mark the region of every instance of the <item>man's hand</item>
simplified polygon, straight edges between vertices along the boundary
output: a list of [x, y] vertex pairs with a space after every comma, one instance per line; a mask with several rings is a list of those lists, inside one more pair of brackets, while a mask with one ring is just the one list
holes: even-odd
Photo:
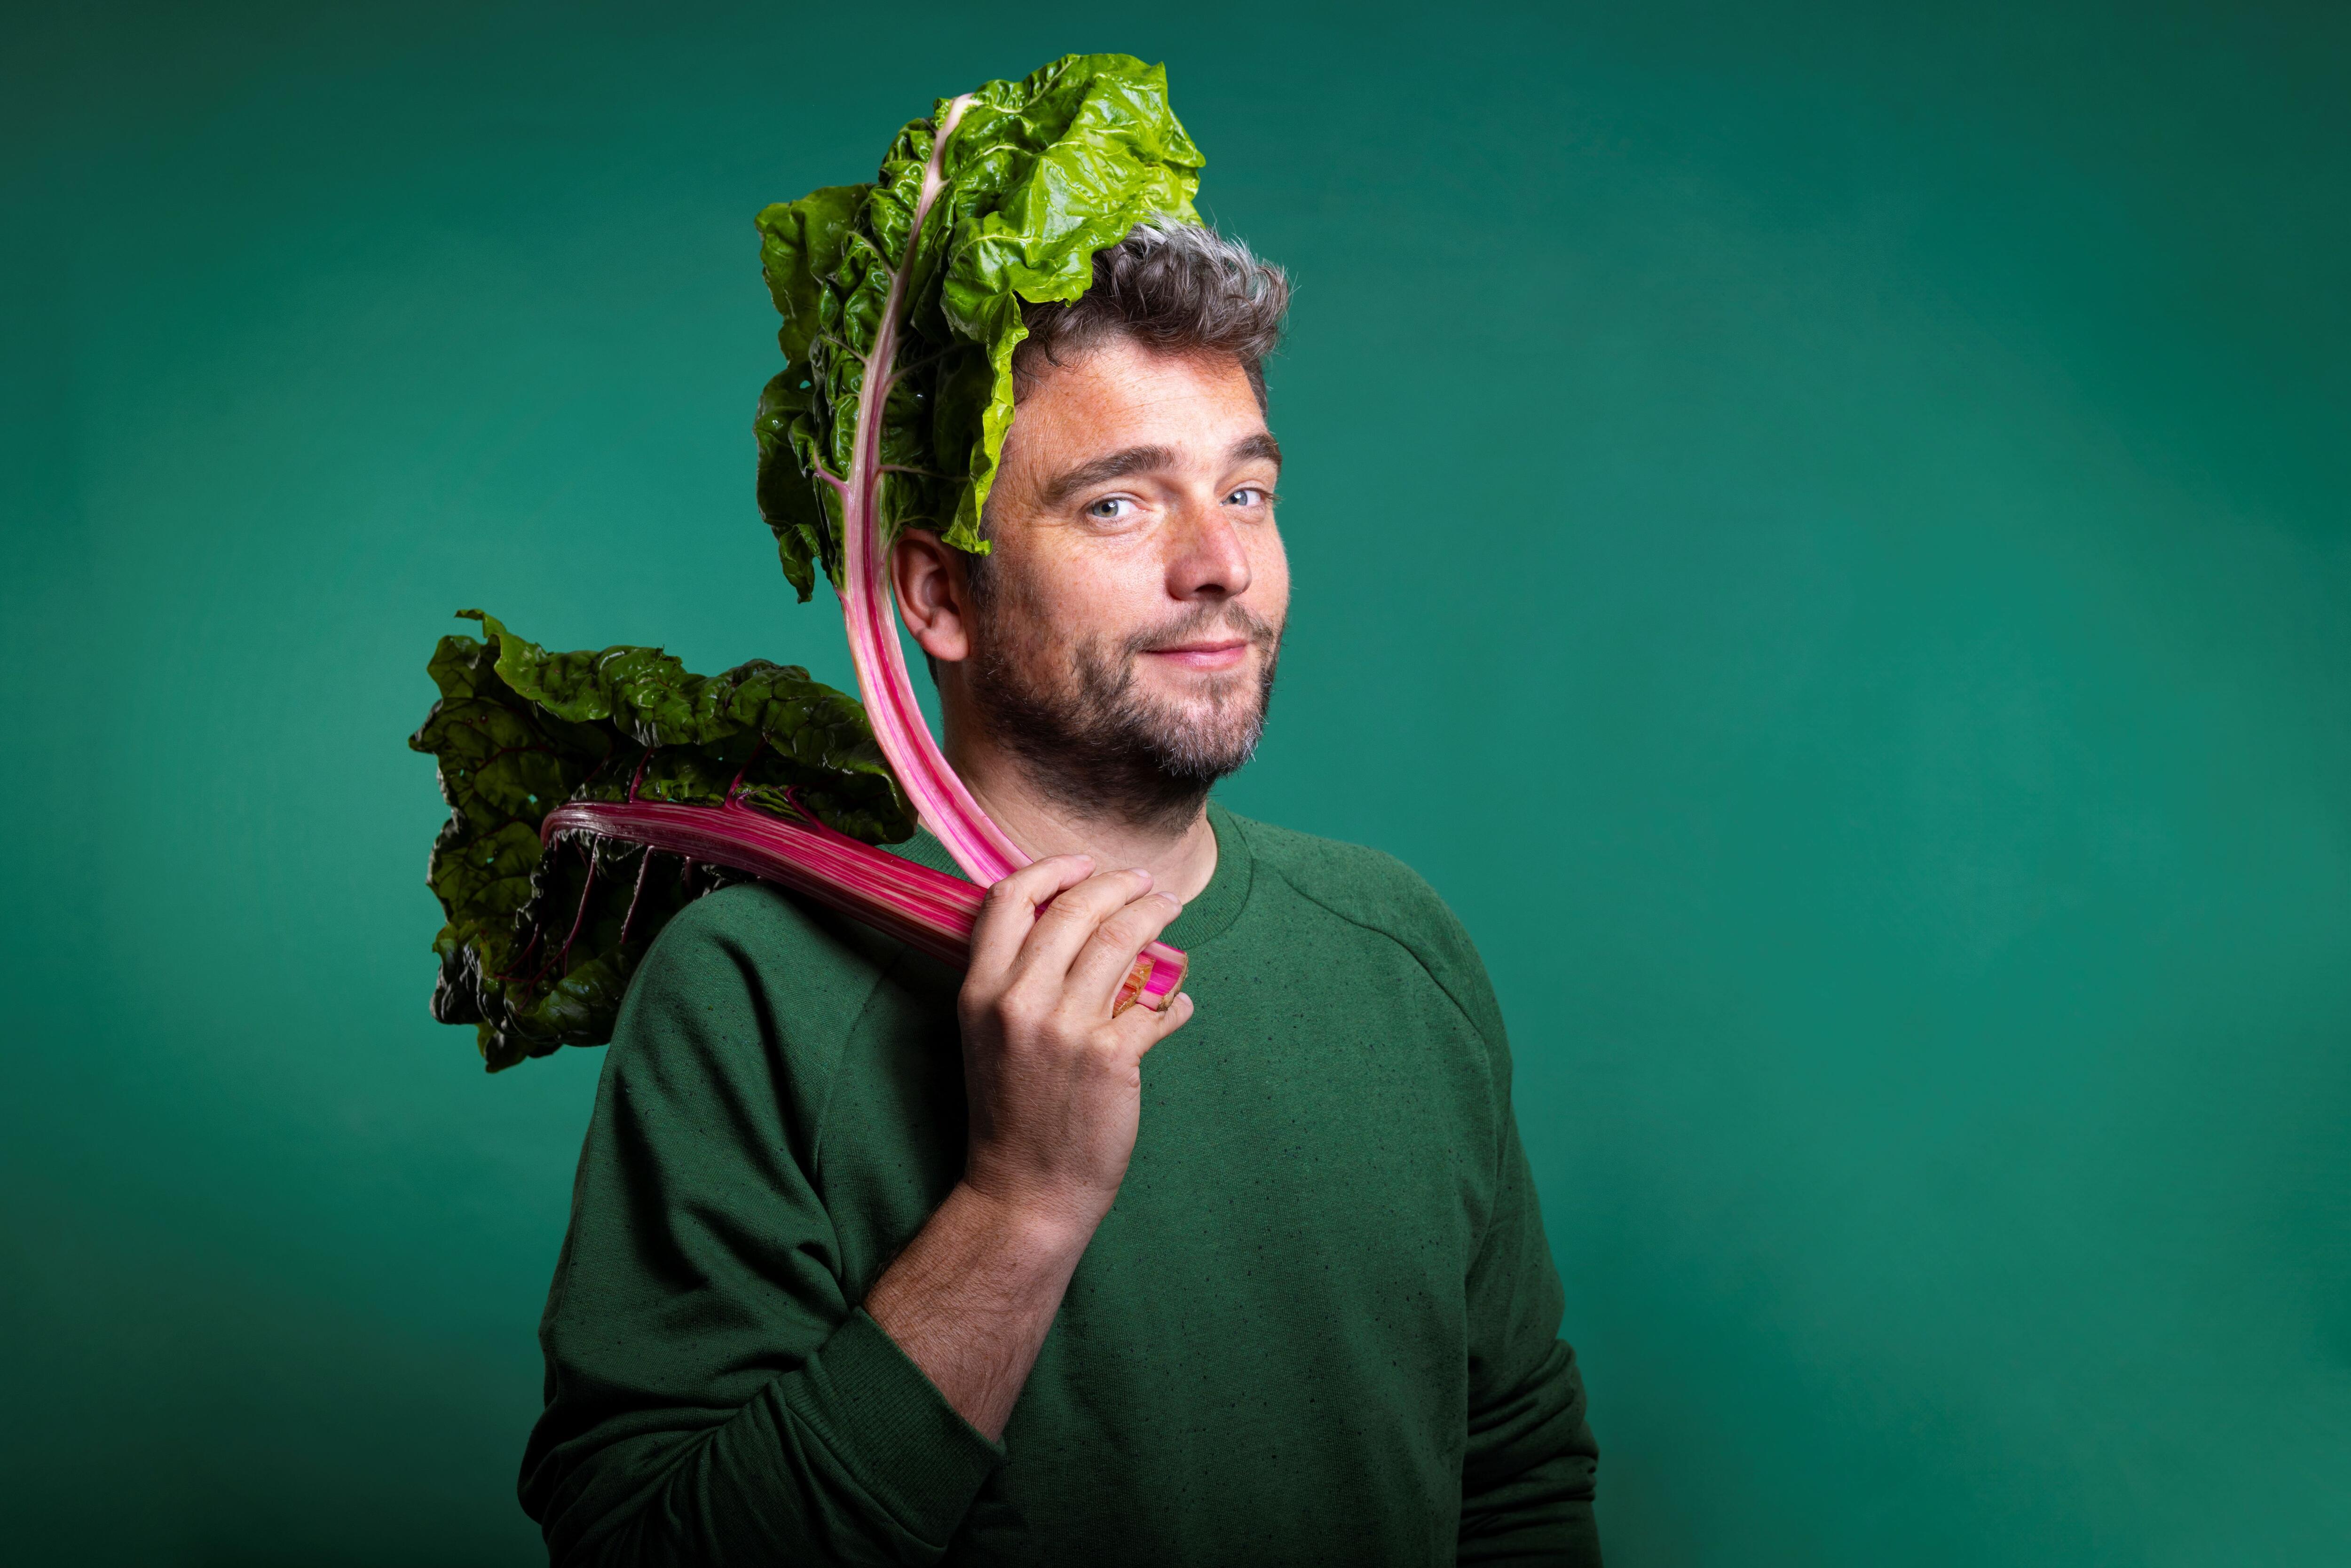
[[991, 888], [975, 929], [971, 966], [958, 1002], [970, 1112], [970, 1144], [965, 1185], [1031, 1224], [1064, 1229], [1081, 1249], [1110, 1207], [1127, 1167], [1139, 1126], [1141, 1060], [1150, 1048], [1189, 1019], [1192, 1002], [1184, 995], [1162, 1014], [1137, 1007], [1113, 1017], [1116, 993], [1144, 947], [1180, 912], [1174, 898], [1152, 893], [1150, 873], [1133, 870], [1093, 874], [1087, 857], [1068, 856], [1035, 862]]
[[1174, 898], [1150, 892], [1151, 877], [1141, 870], [1095, 873], [1087, 856], [1058, 856], [1025, 866], [991, 888], [974, 931], [971, 965], [958, 1003], [971, 1121], [966, 1177], [870, 1292], [864, 1306], [976, 1429], [999, 1437], [1077, 1263], [1123, 1181], [1139, 1127], [1141, 1060], [1152, 1046], [1188, 1020], [1193, 1003], [1182, 995], [1164, 1013], [1135, 1007], [1113, 1017], [1115, 993], [1141, 951], [1180, 911]]

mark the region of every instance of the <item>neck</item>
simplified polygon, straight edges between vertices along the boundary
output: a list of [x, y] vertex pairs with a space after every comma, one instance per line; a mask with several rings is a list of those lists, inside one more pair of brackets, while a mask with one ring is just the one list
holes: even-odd
[[949, 712], [944, 752], [984, 811], [1024, 851], [1035, 858], [1074, 853], [1090, 854], [1102, 872], [1139, 868], [1151, 873], [1155, 889], [1187, 903], [1208, 885], [1217, 864], [1217, 842], [1202, 805], [1182, 820], [1143, 822], [1079, 812], [1039, 787], [1028, 774], [1029, 764], [992, 743]]

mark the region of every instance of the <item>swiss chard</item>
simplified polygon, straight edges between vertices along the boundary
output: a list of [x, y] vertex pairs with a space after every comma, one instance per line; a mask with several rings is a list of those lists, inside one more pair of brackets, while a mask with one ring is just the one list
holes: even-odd
[[[992, 81], [901, 129], [871, 184], [828, 187], [762, 212], [757, 226], [787, 366], [764, 390], [757, 413], [758, 497], [789, 579], [806, 601], [820, 569], [839, 592], [865, 708], [795, 669], [758, 662], [705, 679], [654, 648], [550, 655], [480, 614], [486, 638], [444, 637], [430, 666], [443, 696], [410, 745], [436, 756], [452, 816], [434, 848], [429, 877], [446, 911], [434, 1017], [475, 1024], [492, 1070], [568, 1043], [602, 1043], [643, 947], [678, 907], [720, 882], [747, 873], [783, 883], [949, 960], [965, 953], [980, 892], [1029, 859], [980, 810], [933, 739], [911, 688], [884, 569], [890, 542], [905, 528], [933, 528], [951, 547], [984, 553], [981, 517], [1013, 411], [1012, 354], [1025, 336], [1023, 305], [1076, 300], [1092, 282], [1093, 256], [1153, 217], [1189, 220], [1202, 158], [1169, 109], [1164, 70], [1121, 55], [1068, 56], [1018, 81]], [[1119, 999], [1165, 1008], [1183, 978], [1185, 956], [1156, 942], [1145, 948]], [[972, 880], [964, 883], [871, 847], [909, 835], [919, 817]]]
[[714, 678], [694, 675], [659, 649], [620, 647], [595, 653], [549, 653], [475, 610], [486, 637], [444, 636], [428, 667], [442, 695], [409, 745], [434, 756], [451, 816], [434, 845], [427, 877], [447, 916], [434, 946], [443, 963], [432, 1010], [442, 1022], [476, 1024], [482, 1055], [493, 1071], [569, 1044], [603, 1044], [629, 977], [653, 935], [690, 899], [740, 876], [718, 856], [659, 858], [628, 838], [549, 831], [549, 816], [568, 803], [671, 803], [705, 811], [722, 806], [822, 822], [859, 847], [907, 838], [914, 823], [852, 699], [810, 678], [805, 670], [756, 660]]
[[884, 543], [904, 527], [930, 528], [960, 549], [985, 552], [979, 523], [1015, 404], [1011, 357], [1025, 337], [1021, 304], [1077, 300], [1092, 282], [1093, 256], [1155, 215], [1190, 221], [1203, 157], [1171, 111], [1164, 69], [1121, 55], [1065, 56], [1019, 81], [1000, 80], [936, 104], [933, 117], [908, 123], [893, 141], [873, 183], [830, 187], [766, 209], [758, 219], [763, 270], [782, 321], [778, 339], [787, 365], [766, 387], [755, 426], [760, 455], [758, 495], [789, 578], [806, 601], [820, 563], [837, 588], [847, 589], [845, 521], [866, 498]]
[[[974, 882], [991, 884], [1029, 860], [977, 804], [935, 742], [912, 692], [886, 572], [888, 544], [904, 528], [934, 528], [946, 543], [977, 553], [988, 549], [978, 527], [1014, 407], [1013, 353], [1026, 335], [1023, 305], [1075, 301], [1092, 283], [1093, 256], [1151, 218], [1191, 219], [1202, 157], [1169, 108], [1164, 70], [1121, 55], [1068, 56], [1016, 82], [998, 81], [950, 100], [902, 130], [872, 185], [825, 188], [760, 214], [763, 265], [778, 313], [786, 369], [768, 385], [755, 425], [761, 455], [758, 493], [789, 577], [807, 598], [820, 563], [841, 595], [851, 649], [876, 738], [924, 821]], [[1140, 961], [1141, 1000], [1155, 1007], [1171, 1001], [1185, 968], [1181, 954], [1154, 942]]]

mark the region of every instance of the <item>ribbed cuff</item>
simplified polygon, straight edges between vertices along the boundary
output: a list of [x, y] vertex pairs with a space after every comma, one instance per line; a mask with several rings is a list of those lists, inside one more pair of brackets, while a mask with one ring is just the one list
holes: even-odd
[[794, 1412], [900, 1525], [919, 1539], [942, 1545], [953, 1536], [985, 1482], [1005, 1458], [1004, 1451], [970, 1426], [881, 1326], [862, 1309], [854, 1312], [804, 1364], [787, 1398]]

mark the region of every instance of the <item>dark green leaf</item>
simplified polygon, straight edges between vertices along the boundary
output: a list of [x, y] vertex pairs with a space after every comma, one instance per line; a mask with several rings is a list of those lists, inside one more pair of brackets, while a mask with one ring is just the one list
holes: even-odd
[[565, 800], [642, 799], [718, 804], [734, 786], [752, 803], [780, 807], [785, 789], [828, 824], [870, 843], [898, 841], [913, 833], [913, 816], [874, 744], [859, 703], [794, 668], [755, 660], [713, 678], [695, 675], [659, 649], [619, 646], [596, 653], [549, 653], [476, 610], [486, 637], [444, 636], [427, 667], [442, 695], [409, 745], [435, 757], [450, 817], [434, 845], [427, 875], [447, 919], [434, 946], [443, 963], [432, 1010], [442, 1022], [475, 1022], [483, 1056], [493, 1071], [567, 1044], [604, 1044], [630, 976], [654, 935], [691, 899], [738, 877], [713, 867], [696, 868], [621, 843], [569, 840], [543, 851], [538, 830], [548, 811]]

